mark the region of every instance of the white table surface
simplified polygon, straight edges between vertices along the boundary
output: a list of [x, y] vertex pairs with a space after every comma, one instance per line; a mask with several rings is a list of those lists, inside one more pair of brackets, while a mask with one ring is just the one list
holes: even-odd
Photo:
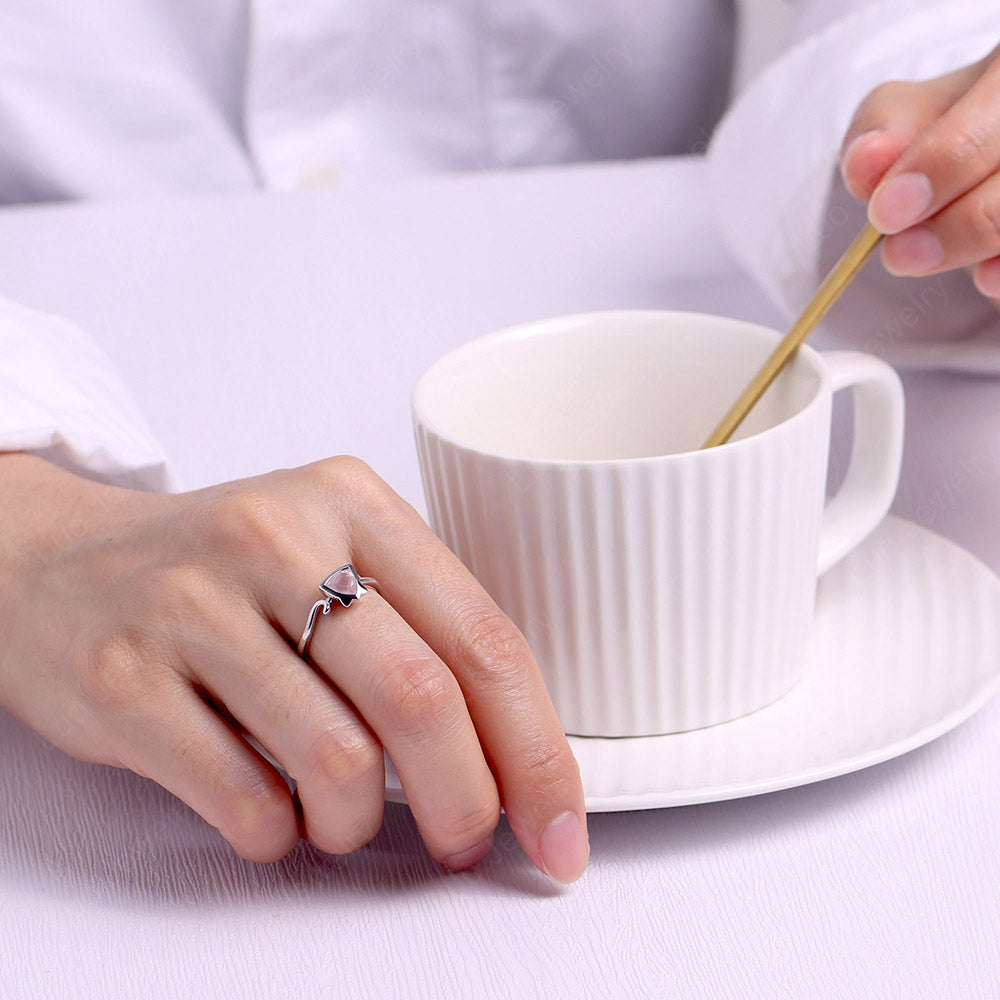
[[[12, 997], [743, 997], [962, 998], [1000, 996], [1000, 705], [995, 700], [957, 730], [905, 756], [845, 777], [769, 795], [701, 806], [591, 816], [592, 865], [582, 882], [561, 890], [533, 870], [503, 823], [491, 858], [469, 873], [450, 876], [427, 858], [405, 807], [389, 805], [384, 829], [368, 847], [347, 858], [327, 858], [304, 846], [274, 867], [242, 863], [203, 821], [152, 783], [128, 773], [74, 762], [0, 713], [0, 995]], [[345, 452], [359, 453], [408, 499], [421, 502], [408, 411], [408, 393], [421, 368], [451, 346], [505, 324], [552, 314], [615, 306], [696, 308], [781, 323], [771, 308], [737, 272], [710, 225], [700, 162], [688, 160], [428, 180], [290, 195], [237, 196], [150, 203], [9, 210], [0, 214], [0, 294], [68, 316], [88, 328], [113, 356], [189, 487]], [[908, 376], [908, 453], [897, 511], [947, 534], [1000, 568], [1000, 386], [995, 379]], [[358, 411], [354, 425], [325, 416], [336, 397]]]

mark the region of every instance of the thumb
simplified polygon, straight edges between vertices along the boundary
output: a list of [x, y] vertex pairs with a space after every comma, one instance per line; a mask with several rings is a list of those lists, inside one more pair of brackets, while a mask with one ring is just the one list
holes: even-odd
[[887, 171], [923, 131], [939, 119], [972, 85], [984, 70], [984, 60], [940, 77], [921, 82], [892, 81], [875, 88], [860, 104], [842, 143], [840, 155], [840, 169], [845, 185], [852, 195], [861, 200], [867, 201]]

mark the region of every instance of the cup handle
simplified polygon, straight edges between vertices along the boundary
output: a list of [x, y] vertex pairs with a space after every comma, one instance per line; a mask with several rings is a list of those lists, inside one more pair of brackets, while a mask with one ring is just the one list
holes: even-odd
[[871, 355], [850, 351], [833, 351], [822, 354], [832, 381], [832, 393], [849, 387], [854, 392], [854, 424], [851, 456], [842, 487], [826, 504], [819, 536], [818, 574], [826, 572], [869, 535], [888, 512], [897, 489], [903, 449], [904, 405], [902, 385], [898, 376], [887, 363]]

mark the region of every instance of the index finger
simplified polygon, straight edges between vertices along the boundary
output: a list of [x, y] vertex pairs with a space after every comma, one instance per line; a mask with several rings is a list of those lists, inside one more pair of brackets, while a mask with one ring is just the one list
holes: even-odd
[[583, 790], [578, 767], [526, 640], [454, 554], [437, 538], [416, 511], [395, 495], [387, 495], [381, 509], [353, 519], [352, 545], [379, 580], [381, 592], [395, 609], [448, 666], [458, 680], [514, 834], [537, 867], [559, 882], [572, 882], [585, 871], [589, 855]]

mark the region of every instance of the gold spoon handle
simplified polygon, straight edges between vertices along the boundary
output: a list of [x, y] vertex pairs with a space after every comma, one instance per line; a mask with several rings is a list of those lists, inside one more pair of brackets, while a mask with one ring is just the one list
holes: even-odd
[[726, 442], [853, 278], [876, 248], [884, 235], [868, 223], [833, 267], [799, 317], [762, 366], [742, 393], [701, 447], [710, 448]]

